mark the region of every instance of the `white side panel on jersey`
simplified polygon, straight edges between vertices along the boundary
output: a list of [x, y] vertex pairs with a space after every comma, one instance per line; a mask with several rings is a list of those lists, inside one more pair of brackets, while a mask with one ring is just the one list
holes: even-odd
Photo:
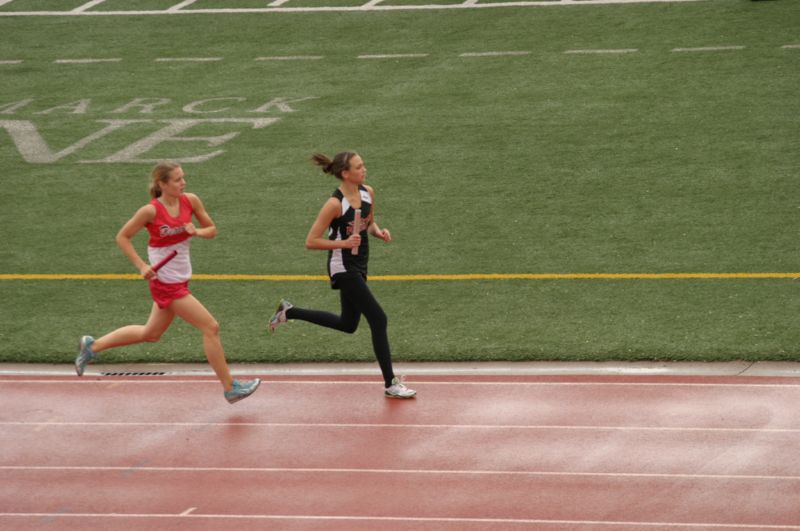
[[343, 261], [342, 253], [342, 249], [334, 249], [331, 256], [330, 263], [330, 275], [332, 276], [338, 273], [342, 273], [346, 272]]
[[192, 275], [192, 269], [190, 257], [190, 247], [191, 237], [180, 243], [164, 247], [152, 247], [148, 246], [147, 250], [148, 254], [148, 258], [151, 265], [156, 264], [168, 255], [174, 250], [178, 252], [175, 258], [171, 260], [160, 269], [157, 274], [159, 280], [163, 283], [170, 284], [188, 281]]

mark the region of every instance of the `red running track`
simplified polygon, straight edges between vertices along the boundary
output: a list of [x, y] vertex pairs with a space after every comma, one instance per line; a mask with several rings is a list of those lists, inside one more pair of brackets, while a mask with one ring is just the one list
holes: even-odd
[[267, 377], [256, 395], [232, 406], [223, 401], [220, 384], [208, 377], [157, 377], [0, 377], [0, 529], [231, 529], [239, 525], [260, 529], [559, 529], [800, 529], [800, 378], [718, 377], [416, 377], [408, 383], [419, 391], [417, 400], [386, 400], [375, 377]]

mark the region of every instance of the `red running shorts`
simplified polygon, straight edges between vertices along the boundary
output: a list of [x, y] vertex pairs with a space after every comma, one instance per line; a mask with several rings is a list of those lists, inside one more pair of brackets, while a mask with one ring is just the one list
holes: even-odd
[[188, 281], [180, 283], [168, 284], [162, 282], [156, 278], [151, 280], [149, 285], [152, 297], [160, 309], [165, 309], [175, 300], [179, 299], [191, 294], [188, 288]]

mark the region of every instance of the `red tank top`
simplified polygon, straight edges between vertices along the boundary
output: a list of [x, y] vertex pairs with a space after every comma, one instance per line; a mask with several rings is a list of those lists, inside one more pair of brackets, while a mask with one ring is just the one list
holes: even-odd
[[149, 203], [154, 205], [156, 209], [156, 215], [152, 222], [146, 225], [150, 235], [149, 246], [154, 247], [164, 247], [177, 244], [191, 237], [185, 230], [184, 225], [192, 221], [193, 212], [193, 208], [189, 199], [184, 193], [179, 198], [180, 209], [177, 217], [171, 216], [164, 205], [156, 197]]

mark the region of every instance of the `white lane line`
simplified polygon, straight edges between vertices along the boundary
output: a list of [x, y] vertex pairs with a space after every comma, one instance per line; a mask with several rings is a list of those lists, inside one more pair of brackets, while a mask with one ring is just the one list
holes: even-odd
[[763, 524], [735, 524], [713, 523], [621, 521], [520, 519], [500, 518], [425, 517], [403, 516], [363, 516], [331, 515], [279, 515], [257, 514], [193, 514], [186, 516], [171, 514], [137, 513], [73, 513], [57, 512], [55, 513], [0, 513], [0, 517], [31, 518], [44, 518], [48, 519], [65, 518], [157, 519], [185, 518], [231, 520], [263, 520], [330, 521], [341, 522], [348, 521], [367, 522], [371, 521], [384, 523], [389, 522], [459, 523], [494, 524], [511, 524], [575, 526], [608, 526], [613, 529], [622, 527], [631, 528], [688, 528], [713, 529], [800, 530], [800, 526]]
[[622, 54], [633, 53], [638, 52], [638, 49], [630, 48], [625, 49], [583, 49], [567, 50], [562, 53], [566, 54]]
[[194, 512], [197, 508], [198, 507], [191, 507], [180, 513], [179, 517], [180, 516], [187, 516]]
[[76, 8], [71, 11], [73, 13], [81, 13], [86, 11], [106, 1], [107, 0], [92, 0]]
[[210, 62], [221, 61], [224, 59], [221, 57], [187, 57], [183, 58], [157, 58], [153, 61], [158, 62]]
[[532, 52], [528, 51], [492, 51], [490, 52], [473, 52], [463, 53], [458, 56], [461, 57], [489, 57], [512, 56], [523, 56], [528, 55]]
[[[378, 469], [344, 468], [232, 467], [183, 467], [156, 466], [152, 467], [136, 467], [136, 472], [203, 473], [256, 473], [260, 474], [283, 473], [310, 474], [376, 474], [442, 475], [519, 476], [546, 477], [599, 477], [681, 479], [746, 480], [762, 481], [766, 480], [793, 481], [800, 481], [800, 476], [790, 475], [701, 474], [671, 473], [596, 472], [489, 470], [427, 469]], [[110, 472], [131, 471], [131, 466], [32, 466], [10, 465], [0, 467], [1, 471], [13, 471], [30, 472], [43, 471], [94, 472]]]
[[[529, 386], [552, 387], [558, 386], [569, 387], [685, 387], [775, 389], [791, 389], [800, 388], [800, 384], [788, 383], [761, 384], [749, 383], [711, 383], [689, 382], [535, 382], [513, 382], [491, 381], [484, 382], [464, 381], [423, 381], [413, 380], [409, 378], [406, 382], [412, 382], [416, 386]], [[0, 378], [0, 385], [24, 383], [28, 384], [75, 385], [108, 384], [110, 380], [98, 379], [103, 375], [86, 373], [92, 379], [84, 379], [77, 378], [66, 380], [33, 379], [27, 380]], [[134, 380], [115, 379], [112, 381], [128, 384], [151, 385], [167, 384], [172, 385], [176, 383], [191, 384], [218, 385], [218, 381], [210, 378], [201, 380], [195, 379], [168, 379]], [[263, 383], [270, 385], [333, 385], [337, 386], [360, 385], [376, 386], [375, 382], [369, 381], [305, 381], [283, 380], [267, 380]]]
[[135, 428], [148, 427], [161, 428], [192, 427], [227, 427], [284, 428], [293, 428], [374, 429], [398, 429], [402, 430], [421, 429], [470, 430], [503, 430], [556, 431], [560, 430], [577, 431], [660, 432], [734, 433], [800, 434], [800, 428], [752, 428], [718, 427], [644, 426], [540, 425], [527, 425], [445, 424], [393, 424], [371, 423], [319, 423], [241, 422], [237, 423], [219, 422], [155, 422], [133, 421], [128, 422], [110, 421], [87, 422], [71, 421], [58, 421], [54, 419], [46, 421], [0, 421], [0, 426], [13, 427], [22, 427], [33, 426], [36, 432], [48, 427], [131, 427]]
[[743, 50], [746, 46], [740, 46], [717, 46], [685, 48], [673, 48], [670, 52], [702, 52], [725, 51]]
[[407, 54], [363, 54], [356, 57], [359, 59], [384, 59], [407, 58], [419, 58], [426, 57], [430, 54], [424, 53], [411, 53]]
[[58, 59], [53, 62], [59, 64], [84, 64], [107, 63], [111, 63], [120, 62], [123, 60], [120, 58], [108, 58], [104, 59], [94, 58], [89, 58], [85, 59]]
[[198, 0], [185, 0], [167, 9], [168, 12], [178, 12], [184, 8], [189, 6], [195, 3]]
[[20, 60], [0, 60], [0, 65], [11, 65], [20, 64], [24, 61]]
[[298, 56], [272, 56], [256, 57], [254, 61], [284, 61], [307, 60], [320, 60], [324, 58], [324, 56], [312, 55], [307, 55], [303, 56], [302, 55]]

